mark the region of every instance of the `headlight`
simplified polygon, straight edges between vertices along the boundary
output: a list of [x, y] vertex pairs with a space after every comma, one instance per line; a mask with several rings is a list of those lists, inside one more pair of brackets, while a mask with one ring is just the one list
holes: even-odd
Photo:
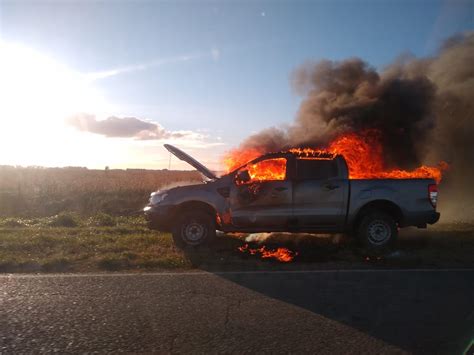
[[155, 205], [160, 203], [161, 202], [166, 198], [168, 194], [166, 193], [155, 192], [151, 194], [150, 199], [149, 201], [151, 205]]

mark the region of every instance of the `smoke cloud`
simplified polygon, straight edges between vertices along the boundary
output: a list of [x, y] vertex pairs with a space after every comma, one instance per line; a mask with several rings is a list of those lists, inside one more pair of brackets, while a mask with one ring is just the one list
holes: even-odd
[[77, 114], [77, 115], [70, 117], [67, 121], [70, 125], [81, 131], [103, 135], [107, 137], [131, 137], [140, 140], [145, 140], [179, 138], [195, 135], [191, 132], [172, 132], [165, 130], [162, 126], [133, 117], [127, 117], [121, 118], [112, 116], [104, 120], [97, 120], [95, 116], [87, 114]]
[[466, 199], [466, 192], [471, 190], [474, 175], [474, 32], [460, 34], [446, 40], [435, 56], [421, 59], [408, 56], [399, 57], [390, 65], [380, 72], [358, 57], [340, 61], [309, 62], [298, 68], [292, 75], [292, 83], [296, 92], [303, 98], [295, 120], [288, 128], [270, 128], [251, 136], [240, 145], [244, 149], [254, 148], [264, 152], [281, 150], [297, 146], [322, 146], [339, 134], [349, 132], [358, 132], [365, 129], [375, 128], [380, 131], [387, 168], [411, 169], [423, 163], [436, 163], [443, 159], [452, 166], [445, 179], [444, 190], [451, 194], [450, 201], [460, 206], [466, 215], [473, 219], [474, 213], [474, 194], [470, 192], [470, 197]]

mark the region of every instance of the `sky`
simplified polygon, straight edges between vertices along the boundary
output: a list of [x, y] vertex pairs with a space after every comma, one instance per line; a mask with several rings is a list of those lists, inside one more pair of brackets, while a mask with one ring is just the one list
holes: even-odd
[[291, 87], [291, 75], [298, 66], [309, 61], [332, 60], [359, 57], [381, 70], [401, 54], [411, 54], [417, 57], [432, 56], [446, 37], [474, 28], [474, 1], [386, 0], [260, 1], [11, 1], [0, 0], [0, 165], [83, 166], [102, 169], [109, 168], [186, 169], [190, 167], [174, 158], [170, 161], [163, 144], [169, 143], [183, 149], [212, 169], [220, 170], [222, 155], [249, 135], [267, 127], [289, 124], [294, 120], [301, 99]]

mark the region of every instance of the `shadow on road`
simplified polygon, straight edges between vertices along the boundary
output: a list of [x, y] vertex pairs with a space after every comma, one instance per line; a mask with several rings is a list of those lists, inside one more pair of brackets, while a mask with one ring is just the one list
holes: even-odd
[[[402, 238], [399, 250], [400, 255], [408, 254], [413, 256], [400, 264], [400, 260], [390, 263], [383, 259], [375, 264], [368, 264], [361, 253], [356, 250], [349, 240], [333, 243], [331, 239], [314, 241], [283, 242], [279, 244], [300, 252], [294, 263], [286, 264], [256, 261], [254, 257], [232, 255], [239, 263], [229, 266], [231, 258], [225, 253], [231, 243], [235, 248], [243, 243], [236, 238], [225, 241], [226, 246], [212, 250], [215, 256], [214, 263], [204, 262], [199, 253], [188, 252], [188, 257], [201, 269], [214, 273], [220, 277], [274, 299], [303, 308], [314, 313], [344, 324], [405, 350], [417, 353], [463, 353], [474, 333], [474, 271], [450, 271], [436, 270], [436, 260], [423, 258], [422, 252], [434, 246], [436, 253], [440, 254], [443, 243], [436, 242], [436, 231], [429, 241], [419, 239], [415, 233], [407, 239]], [[265, 270], [258, 273], [221, 273], [220, 271], [237, 270]], [[433, 265], [433, 270], [411, 270], [406, 267]], [[351, 270], [343, 265], [365, 265], [364, 270]], [[326, 265], [336, 265], [341, 271], [324, 271]], [[301, 272], [299, 271], [319, 269], [319, 272]], [[295, 318], [295, 328], [290, 331], [297, 331], [298, 322]], [[433, 259], [432, 250], [427, 255]], [[298, 272], [277, 272], [286, 270]], [[466, 265], [473, 267], [471, 262]], [[330, 264], [336, 261], [340, 264]]]
[[[340, 273], [277, 273], [271, 272], [260, 274], [218, 274], [223, 278], [272, 298], [301, 307], [314, 313], [345, 324], [386, 342], [406, 350], [418, 353], [441, 353], [452, 354], [461, 353], [467, 345], [473, 334], [474, 317], [473, 306], [474, 293], [473, 272], [399, 271], [373, 272], [357, 272], [349, 271]], [[298, 321], [296, 318], [293, 331], [297, 331]]]

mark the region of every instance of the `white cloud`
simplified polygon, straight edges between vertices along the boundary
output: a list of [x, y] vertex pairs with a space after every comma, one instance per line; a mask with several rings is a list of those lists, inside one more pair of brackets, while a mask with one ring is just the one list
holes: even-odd
[[200, 52], [154, 60], [147, 62], [129, 65], [121, 67], [95, 72], [84, 74], [86, 80], [91, 81], [102, 79], [122, 74], [139, 71], [147, 70], [151, 68], [158, 67], [163, 65], [177, 63], [182, 62], [186, 62], [203, 58], [211, 58], [214, 60], [218, 60], [220, 57], [220, 50], [216, 48], [212, 48], [210, 52]]
[[171, 131], [166, 129], [159, 124], [134, 117], [119, 117], [111, 116], [103, 120], [99, 120], [93, 115], [81, 113], [70, 117], [66, 121], [69, 125], [82, 132], [94, 133], [109, 138], [129, 138], [138, 141], [157, 141], [168, 142], [191, 148], [210, 148], [225, 145], [218, 138], [217, 141], [210, 139], [207, 133], [188, 130], [183, 130]]
[[178, 139], [183, 138], [194, 140], [204, 139], [203, 135], [199, 133], [190, 131], [170, 131], [165, 129], [159, 124], [134, 117], [119, 117], [111, 116], [103, 120], [99, 120], [93, 115], [81, 113], [70, 117], [65, 121], [70, 125], [80, 131], [93, 133], [105, 136], [111, 138], [133, 138], [137, 140], [158, 140], [174, 138]]

